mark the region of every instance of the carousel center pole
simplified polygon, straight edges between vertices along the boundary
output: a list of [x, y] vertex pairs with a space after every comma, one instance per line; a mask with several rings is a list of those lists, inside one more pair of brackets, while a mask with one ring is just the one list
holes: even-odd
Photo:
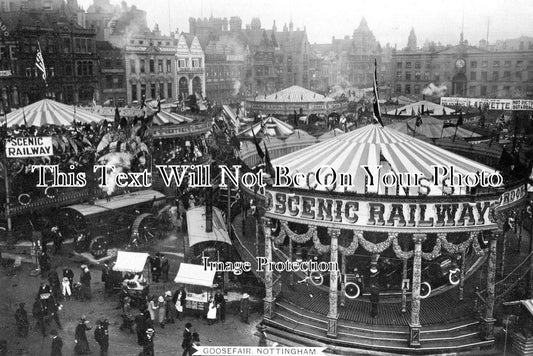
[[489, 254], [487, 260], [487, 280], [486, 285], [487, 293], [485, 309], [485, 315], [483, 319], [482, 334], [483, 339], [488, 340], [494, 339], [494, 325], [495, 319], [493, 318], [495, 297], [496, 262], [497, 256], [497, 243], [498, 237], [502, 232], [498, 230], [491, 233], [489, 244]]
[[[329, 312], [327, 316], [328, 320], [328, 325], [327, 336], [331, 338], [337, 338], [338, 332], [338, 295], [337, 291], [338, 281], [338, 269], [331, 269], [330, 272], [329, 296]], [[330, 253], [330, 261], [331, 265], [338, 264], [338, 237], [340, 233], [340, 229], [336, 228], [328, 228], [328, 232], [331, 237]]]
[[[274, 308], [273, 285], [273, 271], [267, 267], [265, 270], [265, 287], [264, 310], [264, 317], [268, 319], [272, 319], [274, 315]], [[270, 218], [262, 218], [265, 241], [265, 257], [268, 263], [273, 261], [272, 252], [272, 246], [271, 233], [272, 223]]]
[[422, 244], [426, 238], [426, 234], [413, 234], [414, 247], [413, 268], [411, 305], [411, 319], [409, 324], [410, 334], [409, 345], [412, 347], [421, 347], [420, 338], [420, 331], [421, 327], [420, 320], [420, 294], [422, 265]]

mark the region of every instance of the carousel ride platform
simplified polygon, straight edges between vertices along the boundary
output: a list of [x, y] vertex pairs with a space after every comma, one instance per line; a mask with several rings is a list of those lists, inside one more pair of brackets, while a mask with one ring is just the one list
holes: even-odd
[[[378, 314], [375, 318], [371, 318], [371, 305], [368, 298], [346, 299], [344, 307], [339, 302], [338, 337], [332, 338], [327, 336], [328, 324], [329, 300], [328, 291], [296, 283], [296, 277], [291, 287], [288, 275], [283, 275], [282, 280], [282, 288], [275, 301], [273, 319], [264, 318], [263, 323], [266, 327], [266, 333], [269, 340], [288, 346], [306, 346], [327, 347], [326, 353], [343, 355], [366, 354], [450, 354], [480, 352], [484, 355], [497, 355], [494, 350], [494, 340], [482, 340], [480, 336], [481, 320], [473, 309], [474, 297], [468, 283], [465, 283], [464, 298], [460, 302], [457, 287], [451, 288], [439, 294], [431, 296], [421, 301], [420, 321], [422, 325], [420, 347], [409, 347], [409, 342], [410, 301], [407, 297], [406, 312], [402, 313], [401, 303], [386, 301], [380, 302]], [[233, 222], [233, 230], [239, 239], [234, 244], [242, 259], [255, 255], [256, 250], [260, 254], [264, 252], [264, 245], [255, 246], [255, 238], [242, 238], [255, 235], [255, 227], [248, 223], [242, 226], [242, 215], [238, 215]], [[252, 269], [256, 270], [252, 259]]]

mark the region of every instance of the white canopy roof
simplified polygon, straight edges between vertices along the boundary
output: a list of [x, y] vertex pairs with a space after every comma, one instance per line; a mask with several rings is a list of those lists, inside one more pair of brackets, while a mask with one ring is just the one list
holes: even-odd
[[269, 102], [284, 102], [288, 103], [301, 102], [325, 102], [334, 101], [334, 99], [330, 98], [296, 85], [292, 86], [272, 94], [264, 96], [258, 96], [254, 101]]
[[147, 253], [135, 252], [117, 251], [117, 259], [115, 265], [113, 266], [113, 270], [123, 272], [138, 273], [143, 271], [147, 260], [150, 254]]
[[213, 207], [213, 216], [212, 220], [213, 226], [212, 232], [206, 232], [206, 224], [205, 205], [187, 210], [187, 223], [189, 242], [189, 246], [193, 246], [199, 243], [212, 241], [217, 242], [224, 242], [231, 245], [232, 244], [221, 212], [218, 208]]
[[455, 113], [455, 110], [429, 101], [424, 100], [417, 102], [413, 103], [397, 108], [388, 111], [387, 114], [390, 115], [404, 116], [407, 117], [413, 116], [419, 113], [427, 113], [428, 111], [433, 115], [440, 115], [445, 114], [447, 115]]
[[202, 286], [212, 288], [213, 286], [213, 282], [216, 272], [217, 271], [205, 270], [202, 265], [189, 264], [185, 263], [181, 263], [177, 274], [173, 282], [179, 283]]

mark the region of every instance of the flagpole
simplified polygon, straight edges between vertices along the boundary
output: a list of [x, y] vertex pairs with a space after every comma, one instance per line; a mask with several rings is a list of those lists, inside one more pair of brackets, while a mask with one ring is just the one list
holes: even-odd
[[5, 125], [5, 130], [6, 128], [4, 142], [5, 145], [3, 155], [4, 177], [6, 196], [6, 205], [5, 212], [7, 224], [7, 243], [12, 242], [13, 235], [12, 234], [12, 222], [10, 214], [10, 189], [9, 180], [8, 167], [7, 152], [5, 148], [7, 145], [7, 141], [8, 135], [7, 131], [8, 127], [8, 122], [7, 113], [4, 107]]

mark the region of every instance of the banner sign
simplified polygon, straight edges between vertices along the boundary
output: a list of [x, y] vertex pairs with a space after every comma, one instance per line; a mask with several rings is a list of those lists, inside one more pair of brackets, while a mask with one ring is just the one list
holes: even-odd
[[526, 185], [521, 185], [520, 187], [513, 189], [502, 194], [500, 200], [498, 207], [500, 209], [506, 206], [514, 203], [522, 199], [527, 196], [527, 190]]
[[20, 137], [16, 138], [9, 138], [6, 143], [6, 156], [9, 158], [34, 157], [49, 156], [53, 155], [53, 150], [52, 137]]
[[489, 200], [433, 203], [427, 202], [411, 202], [407, 203], [397, 202], [363, 201], [357, 200], [326, 198], [266, 191], [266, 204], [267, 216], [283, 220], [292, 220], [300, 222], [320, 225], [320, 222], [330, 222], [341, 228], [352, 229], [356, 227], [368, 227], [373, 226], [386, 228], [409, 229], [420, 227], [437, 227], [445, 229], [449, 228], [455, 230], [459, 227], [466, 227], [493, 228], [495, 223], [492, 218], [493, 211], [499, 204], [499, 200]]
[[216, 355], [217, 356], [223, 355], [232, 356], [248, 356], [269, 355], [273, 356], [278, 355], [278, 356], [285, 355], [311, 355], [316, 356], [325, 355], [325, 347], [264, 347], [242, 346], [212, 346], [194, 346], [195, 351], [193, 355], [198, 356]]
[[440, 105], [447, 106], [455, 106], [455, 105], [479, 107], [479, 106], [486, 107], [490, 110], [499, 110], [516, 111], [533, 110], [533, 100], [513, 99], [497, 99], [475, 98], [447, 97], [440, 97]]

